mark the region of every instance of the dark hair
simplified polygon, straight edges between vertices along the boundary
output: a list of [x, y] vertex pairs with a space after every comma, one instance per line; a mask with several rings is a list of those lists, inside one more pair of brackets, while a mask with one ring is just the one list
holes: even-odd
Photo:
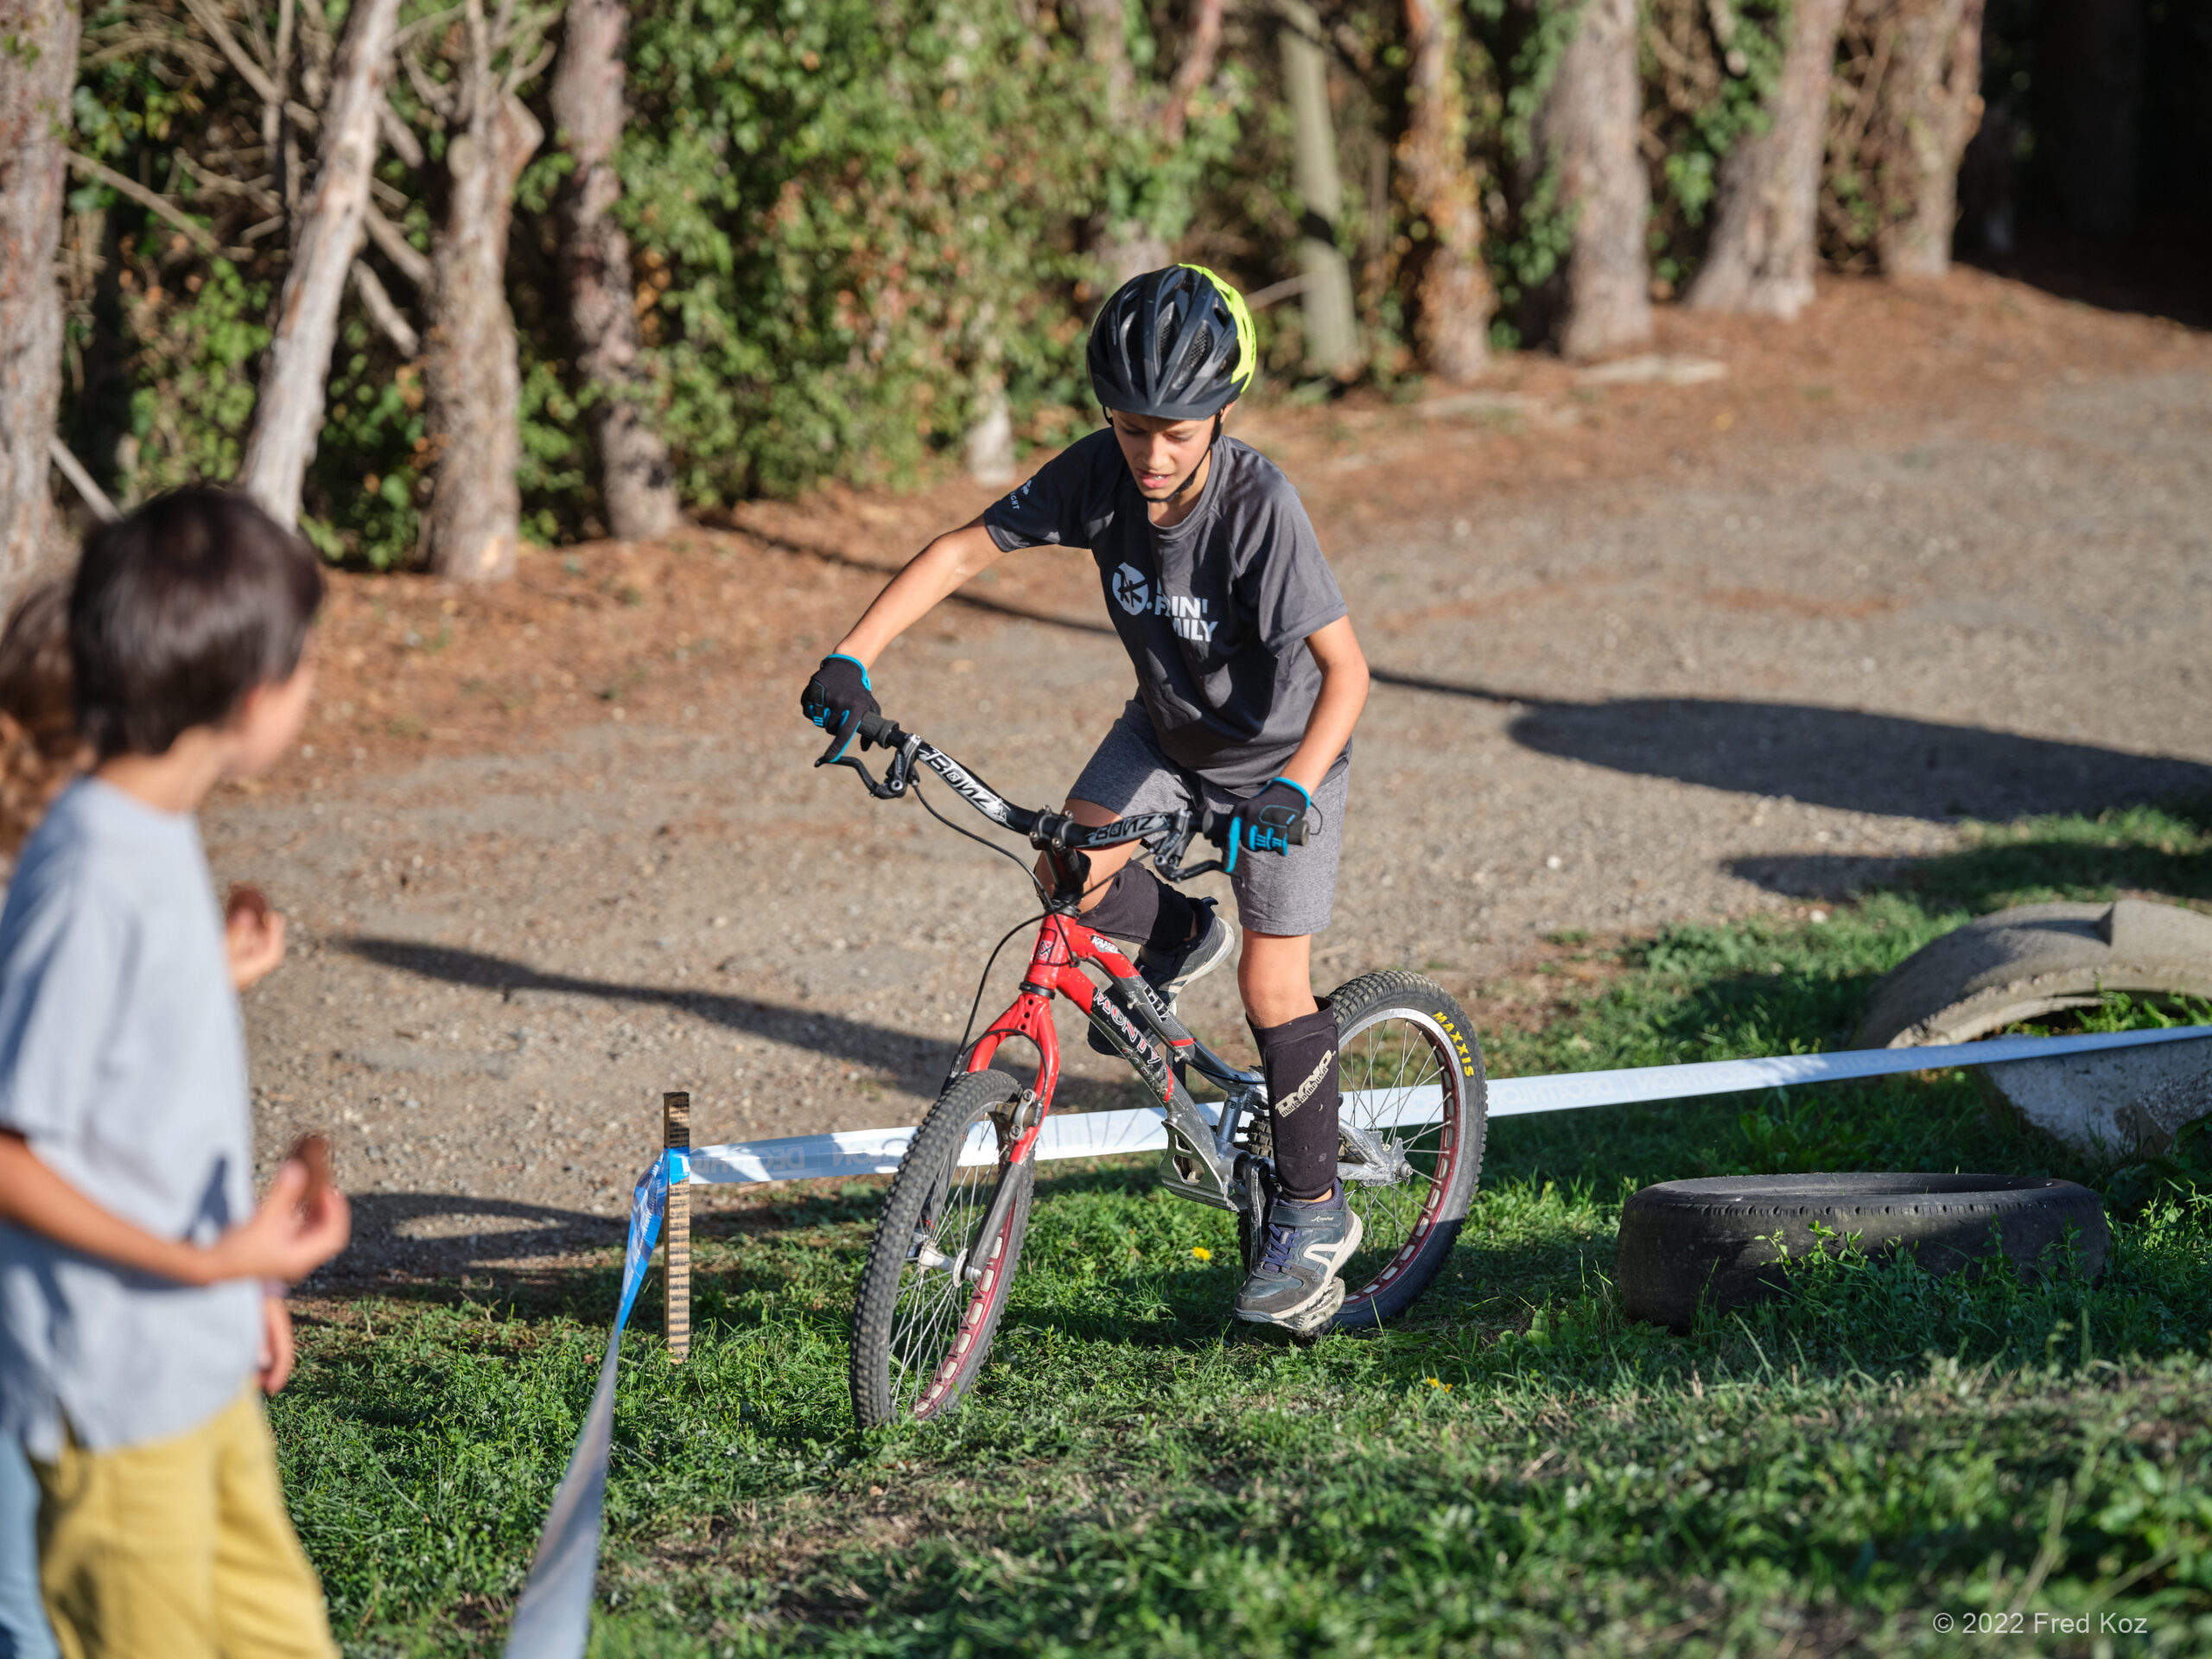
[[73, 770], [82, 746], [73, 706], [67, 586], [56, 581], [35, 588], [19, 601], [0, 634], [0, 855], [13, 858], [42, 817], [58, 785]]
[[69, 600], [69, 626], [79, 728], [101, 760], [119, 753], [164, 754], [184, 730], [226, 720], [252, 688], [287, 678], [296, 669], [326, 585], [315, 551], [241, 493], [195, 487], [162, 497], [87, 537]]

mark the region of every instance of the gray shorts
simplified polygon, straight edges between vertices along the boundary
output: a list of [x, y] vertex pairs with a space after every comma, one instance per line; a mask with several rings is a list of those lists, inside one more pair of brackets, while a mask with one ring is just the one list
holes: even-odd
[[[1308, 842], [1283, 854], [1243, 854], [1230, 879], [1243, 927], [1264, 934], [1294, 937], [1320, 933], [1332, 919], [1333, 895], [1342, 844], [1342, 826], [1349, 793], [1349, 758], [1340, 756], [1314, 794]], [[1070, 798], [1087, 801], [1121, 815], [1191, 808], [1230, 810], [1252, 791], [1232, 792], [1179, 768], [1159, 749], [1148, 714], [1140, 700], [1129, 701], [1070, 791]]]

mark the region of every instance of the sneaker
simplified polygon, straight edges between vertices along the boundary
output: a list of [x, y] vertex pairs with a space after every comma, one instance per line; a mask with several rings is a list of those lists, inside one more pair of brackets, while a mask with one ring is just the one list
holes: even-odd
[[[1155, 952], [1149, 945], [1139, 951], [1135, 963], [1140, 976], [1174, 1014], [1180, 992], [1197, 979], [1221, 966], [1233, 954], [1234, 940], [1230, 926], [1216, 913], [1214, 899], [1204, 899], [1194, 901], [1203, 907], [1204, 925], [1196, 935], [1172, 950]], [[1095, 1052], [1109, 1055], [1116, 1052], [1095, 1027], [1088, 1032], [1089, 1045]]]
[[1341, 1182], [1331, 1198], [1313, 1202], [1278, 1198], [1270, 1210], [1267, 1237], [1260, 1256], [1235, 1300], [1234, 1313], [1241, 1321], [1281, 1325], [1300, 1335], [1317, 1333], [1338, 1312], [1346, 1294], [1339, 1273], [1362, 1242], [1363, 1226], [1358, 1216], [1349, 1209]]
[[1194, 937], [1171, 950], [1156, 952], [1147, 946], [1140, 950], [1135, 964], [1141, 976], [1174, 1014], [1180, 992], [1194, 981], [1224, 964], [1233, 952], [1234, 942], [1230, 926], [1216, 912], [1216, 899], [1204, 899], [1194, 901], [1203, 907], [1204, 925]]

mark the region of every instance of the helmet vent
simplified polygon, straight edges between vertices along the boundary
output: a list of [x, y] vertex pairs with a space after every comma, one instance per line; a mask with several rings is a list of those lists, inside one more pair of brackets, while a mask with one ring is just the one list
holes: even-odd
[[1196, 376], [1212, 356], [1215, 349], [1215, 336], [1211, 329], [1201, 327], [1194, 335], [1178, 364], [1175, 377], [1178, 381], [1187, 380]]

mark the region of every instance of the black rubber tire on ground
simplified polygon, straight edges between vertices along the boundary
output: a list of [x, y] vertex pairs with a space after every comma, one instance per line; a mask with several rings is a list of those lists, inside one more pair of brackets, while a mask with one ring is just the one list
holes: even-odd
[[[851, 1339], [850, 1385], [855, 1419], [862, 1427], [938, 1417], [955, 1407], [983, 1367], [1019, 1262], [1033, 1194], [1035, 1165], [1032, 1159], [1006, 1174], [1019, 1185], [981, 1279], [969, 1283], [955, 1269], [974, 1246], [1005, 1166], [958, 1166], [972, 1128], [992, 1123], [1001, 1151], [1008, 1142], [1005, 1128], [1023, 1090], [1011, 1076], [988, 1071], [963, 1076], [947, 1087], [922, 1122], [890, 1185], [860, 1280]], [[932, 1265], [924, 1265], [925, 1246], [935, 1255]]]
[[1635, 1193], [1624, 1206], [1618, 1243], [1617, 1280], [1627, 1316], [1688, 1333], [1700, 1302], [1719, 1313], [1774, 1295], [1787, 1285], [1774, 1243], [1778, 1234], [1790, 1256], [1809, 1255], [1820, 1243], [1815, 1224], [1844, 1238], [1857, 1235], [1859, 1249], [1877, 1260], [1902, 1248], [1931, 1274], [1951, 1274], [2001, 1249], [2024, 1274], [2041, 1270], [2044, 1251], [2075, 1230], [2080, 1270], [2093, 1279], [2102, 1269], [2109, 1243], [2109, 1229], [2097, 1193], [2069, 1180], [1980, 1174], [1826, 1173], [1682, 1180], [1652, 1185]]
[[1363, 1244], [1344, 1271], [1347, 1295], [1332, 1328], [1341, 1331], [1371, 1329], [1401, 1314], [1426, 1291], [1449, 1255], [1477, 1189], [1486, 1133], [1486, 1084], [1480, 1050], [1466, 1014], [1452, 996], [1426, 977], [1403, 970], [1366, 974], [1338, 988], [1327, 1002], [1339, 1026], [1339, 1074], [1346, 1122], [1387, 1116], [1394, 1091], [1435, 1084], [1440, 1088], [1436, 1119], [1383, 1128], [1406, 1155], [1409, 1173], [1395, 1185], [1346, 1185], [1364, 1230]]

